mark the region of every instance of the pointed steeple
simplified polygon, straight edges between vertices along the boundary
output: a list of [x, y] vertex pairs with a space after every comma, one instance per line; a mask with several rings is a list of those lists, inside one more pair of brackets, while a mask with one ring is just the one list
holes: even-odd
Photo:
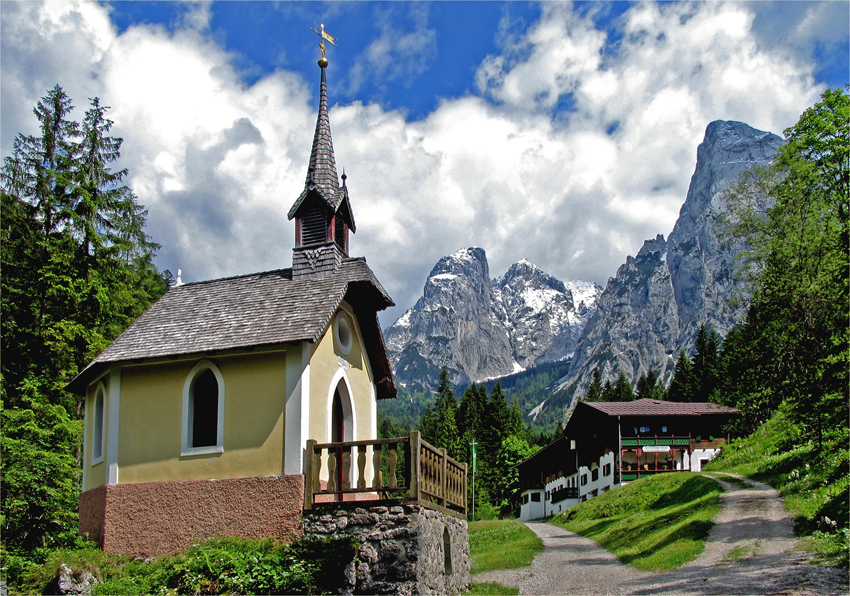
[[319, 110], [304, 189], [289, 211], [288, 218], [296, 220], [296, 243], [293, 254], [293, 278], [321, 275], [334, 271], [348, 254], [348, 231], [355, 232], [355, 227], [344, 176], [340, 186], [337, 173], [328, 114], [326, 71], [327, 62], [324, 58], [318, 62], [321, 70]]
[[321, 66], [320, 100], [318, 116], [305, 185], [308, 189], [311, 183], [318, 187], [327, 200], [335, 207], [335, 200], [339, 192], [339, 185], [333, 148], [328, 112], [326, 72], [326, 68]]

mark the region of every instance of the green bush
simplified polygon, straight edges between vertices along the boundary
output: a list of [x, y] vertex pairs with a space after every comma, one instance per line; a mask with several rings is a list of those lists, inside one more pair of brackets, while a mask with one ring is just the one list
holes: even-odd
[[289, 544], [274, 539], [250, 540], [231, 538], [214, 538], [193, 547], [177, 555], [144, 561], [106, 555], [98, 549], [91, 547], [53, 551], [41, 565], [33, 566], [23, 574], [23, 581], [12, 589], [23, 593], [43, 593], [55, 579], [62, 563], [78, 575], [84, 572], [90, 572], [97, 580], [92, 592], [93, 596], [120, 594], [131, 596], [150, 594], [320, 594], [335, 593], [343, 583], [343, 570], [357, 555], [357, 543], [350, 537], [328, 539], [302, 539]]

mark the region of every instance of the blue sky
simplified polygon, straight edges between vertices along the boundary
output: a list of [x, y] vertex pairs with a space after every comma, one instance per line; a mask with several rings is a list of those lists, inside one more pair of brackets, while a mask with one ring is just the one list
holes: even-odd
[[848, 84], [848, 2], [570, 3], [402, 2], [65, 2], [0, 3], [0, 79], [3, 157], [9, 154], [15, 134], [36, 132], [31, 108], [52, 85], [62, 84], [82, 113], [90, 96], [112, 107], [113, 132], [125, 139], [121, 166], [130, 169], [129, 183], [149, 210], [148, 230], [162, 246], [156, 262], [191, 281], [289, 266], [294, 233], [285, 213], [303, 188], [318, 94], [318, 38], [309, 30], [323, 24], [339, 43], [328, 49], [331, 122], [339, 169], [346, 168], [359, 233], [352, 239], [352, 254], [365, 256], [399, 306], [381, 317], [386, 326], [414, 302], [432, 265], [442, 256], [473, 244], [487, 250], [493, 278], [524, 257], [561, 279], [587, 279], [604, 285], [628, 254], [635, 254], [645, 239], [670, 232], [684, 198], [706, 124], [716, 119], [732, 119], [781, 134], [824, 89]]

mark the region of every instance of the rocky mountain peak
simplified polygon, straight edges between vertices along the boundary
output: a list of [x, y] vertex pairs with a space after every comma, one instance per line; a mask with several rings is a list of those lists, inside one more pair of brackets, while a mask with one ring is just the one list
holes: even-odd
[[567, 289], [563, 282], [547, 274], [537, 266], [525, 259], [521, 260], [511, 265], [505, 274], [501, 277], [493, 281], [494, 286], [501, 287], [508, 287], [527, 286], [530, 284], [537, 286], [550, 288], [555, 291], [565, 294], [567, 293]]
[[737, 289], [734, 276], [735, 258], [743, 246], [735, 241], [721, 240], [718, 223], [723, 208], [720, 201], [721, 192], [744, 170], [755, 165], [769, 163], [783, 139], [771, 133], [757, 130], [741, 122], [715, 121], [707, 126], [704, 139], [697, 149], [696, 167], [678, 219], [667, 240], [661, 235], [646, 241], [635, 257], [629, 256], [608, 284], [598, 302], [596, 311], [578, 341], [569, 374], [561, 383], [568, 396], [571, 392], [584, 393], [594, 369], [598, 367], [604, 378], [614, 379], [621, 371], [633, 382], [650, 368], [667, 379], [672, 373], [676, 355], [682, 348], [691, 353], [699, 326], [707, 323], [723, 336], [744, 313], [730, 308], [730, 298]]
[[507, 375], [537, 363], [563, 359], [569, 355], [593, 309], [601, 288], [589, 282], [570, 282], [566, 284], [524, 259], [512, 265], [503, 276], [491, 281], [485, 250], [471, 246], [439, 259], [426, 281], [422, 298], [385, 331], [387, 346], [398, 380], [407, 385], [430, 387], [442, 366], [447, 366], [456, 384]]

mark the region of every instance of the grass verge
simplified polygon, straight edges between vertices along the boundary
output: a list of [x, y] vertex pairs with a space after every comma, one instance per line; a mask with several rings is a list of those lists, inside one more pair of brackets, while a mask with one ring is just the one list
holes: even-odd
[[780, 409], [774, 416], [751, 435], [728, 446], [719, 457], [706, 466], [707, 470], [732, 472], [764, 482], [778, 490], [785, 502], [785, 507], [795, 516], [795, 531], [803, 540], [803, 546], [817, 555], [820, 562], [847, 567], [850, 560], [850, 457], [848, 446], [849, 432], [847, 426], [824, 438], [823, 449], [819, 451], [816, 442], [804, 438], [800, 430], [790, 419], [784, 410]]
[[713, 524], [712, 520], [720, 508], [721, 486], [713, 480], [696, 474], [684, 472], [660, 475], [635, 481], [578, 505], [552, 518], [551, 523], [591, 539], [617, 556], [619, 560], [638, 569], [660, 572], [679, 567], [695, 558], [703, 551], [708, 534]]
[[543, 548], [542, 540], [521, 522], [509, 520], [479, 521], [469, 524], [470, 553], [472, 561], [470, 573], [475, 574], [493, 570], [518, 568], [530, 565], [533, 559]]
[[519, 588], [508, 587], [498, 583], [472, 583], [466, 594], [470, 596], [514, 596], [519, 594]]

